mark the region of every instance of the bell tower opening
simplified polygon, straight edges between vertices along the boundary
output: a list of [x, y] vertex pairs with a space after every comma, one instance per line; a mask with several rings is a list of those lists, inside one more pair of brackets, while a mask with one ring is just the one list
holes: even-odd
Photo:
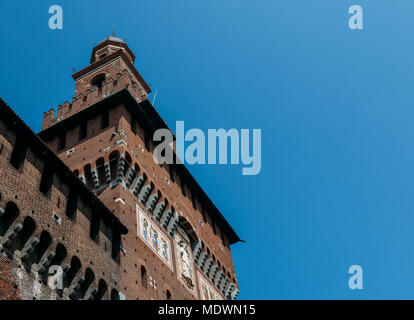
[[91, 81], [91, 85], [92, 87], [96, 86], [98, 88], [98, 92], [102, 92], [103, 83], [104, 83], [106, 77], [105, 74], [101, 73], [94, 77]]

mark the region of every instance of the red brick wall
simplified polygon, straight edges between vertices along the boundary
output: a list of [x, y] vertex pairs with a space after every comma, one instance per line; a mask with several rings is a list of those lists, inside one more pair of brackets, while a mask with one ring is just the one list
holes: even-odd
[[[132, 165], [138, 164], [142, 172], [147, 174], [149, 182], [155, 183], [155, 191], [160, 190], [162, 194], [175, 209], [179, 213], [186, 217], [196, 232], [198, 238], [202, 240], [206, 246], [221, 264], [230, 274], [232, 278], [236, 279], [230, 248], [223, 244], [217, 225], [218, 232], [213, 233], [211, 216], [204, 222], [199, 203], [194, 210], [191, 199], [191, 191], [187, 189], [185, 197], [182, 192], [181, 187], [177, 182], [172, 182], [170, 175], [166, 168], [155, 163], [151, 151], [145, 149], [143, 130], [137, 123], [136, 135], [131, 130], [131, 115], [123, 105], [119, 105], [109, 110], [109, 127], [101, 130], [100, 125], [100, 115], [88, 121], [88, 138], [79, 142], [79, 126], [68, 131], [66, 137], [67, 147], [57, 154], [73, 170], [79, 170], [80, 174], [84, 174], [83, 167], [88, 164], [95, 168], [97, 159], [103, 157], [106, 163], [111, 152], [118, 150], [120, 154], [127, 152], [132, 156]], [[108, 187], [98, 192], [99, 197], [120, 219], [129, 228], [129, 234], [122, 236], [122, 245], [127, 251], [121, 254], [121, 291], [126, 295], [127, 299], [165, 299], [167, 288], [175, 299], [195, 299], [178, 279], [177, 270], [174, 257], [174, 273], [169, 269], [145, 244], [137, 235], [136, 206], [139, 202], [131, 193], [120, 185], [112, 189]], [[148, 274], [158, 283], [158, 290], [150, 288], [146, 289], [141, 286], [140, 269], [141, 265], [145, 266]], [[48, 143], [52, 150], [57, 151], [57, 137]], [[117, 198], [123, 199], [125, 206], [120, 202], [114, 203]], [[67, 156], [67, 150], [75, 148], [73, 153]], [[117, 144], [122, 138], [127, 144]], [[125, 135], [119, 135], [120, 130], [124, 131]]]
[[[69, 219], [66, 215], [66, 204], [70, 186], [62, 179], [56, 175], [49, 196], [45, 195], [39, 191], [39, 186], [44, 163], [42, 159], [38, 157], [36, 152], [29, 147], [25, 161], [20, 169], [16, 169], [9, 163], [15, 139], [15, 131], [9, 129], [0, 116], [0, 146], [2, 146], [0, 154], [0, 208], [5, 208], [9, 202], [15, 203], [19, 210], [19, 215], [13, 223], [22, 223], [27, 216], [35, 220], [36, 229], [31, 237], [40, 237], [41, 231], [48, 231], [52, 238], [52, 243], [47, 250], [55, 250], [58, 244], [63, 244], [67, 251], [67, 256], [61, 265], [70, 264], [72, 257], [76, 256], [80, 259], [82, 266], [77, 275], [83, 275], [88, 267], [94, 272], [95, 278], [90, 287], [98, 287], [98, 281], [102, 279], [107, 283], [108, 289], [104, 297], [108, 299], [110, 290], [119, 288], [119, 264], [111, 257], [111, 242], [103, 232], [99, 232], [99, 244], [92, 240], [89, 235], [90, 229], [90, 211], [88, 204], [80, 200], [79, 206], [74, 219]], [[16, 270], [16, 261], [11, 262], [3, 258], [0, 267], [2, 274], [2, 286], [13, 285], [14, 278], [9, 276], [11, 271]], [[62, 219], [59, 225], [53, 217], [54, 212]], [[8, 263], [14, 267], [7, 268]], [[29, 275], [27, 281], [32, 281]], [[21, 296], [21, 291], [15, 295]], [[12, 298], [13, 294], [6, 296]]]

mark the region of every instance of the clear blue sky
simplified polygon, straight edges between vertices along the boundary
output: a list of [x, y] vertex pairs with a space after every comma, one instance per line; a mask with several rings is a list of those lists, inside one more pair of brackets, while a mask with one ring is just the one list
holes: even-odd
[[[0, 1], [0, 94], [36, 132], [40, 129], [43, 112], [73, 97], [72, 67], [79, 69], [88, 64], [92, 47], [110, 33], [114, 23], [117, 34], [125, 39], [136, 55], [136, 67], [158, 93], [156, 108], [171, 127], [178, 120], [184, 120], [187, 128], [262, 128], [262, 173], [249, 178], [241, 175], [241, 166], [194, 166], [190, 169], [218, 207], [246, 242], [233, 246], [233, 254], [241, 290], [240, 299], [287, 299], [414, 298], [414, 39], [413, 1], [357, 0], [255, 0], [218, 0], [86, 1], [74, 0], [38, 1]], [[347, 284], [347, 268], [355, 263], [364, 268], [364, 291], [350, 291]], [[62, 5], [64, 12], [64, 30], [51, 32], [48, 27], [48, 7], [53, 4]], [[364, 31], [348, 30], [348, 7], [359, 3], [364, 9]]]

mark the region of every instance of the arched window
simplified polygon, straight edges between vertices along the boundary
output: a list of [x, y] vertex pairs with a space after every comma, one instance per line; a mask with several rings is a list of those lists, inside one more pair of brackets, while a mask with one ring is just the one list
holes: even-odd
[[171, 293], [168, 289], [166, 292], [166, 298], [167, 300], [171, 300], [172, 298]]
[[85, 272], [85, 279], [82, 283], [80, 287], [80, 298], [83, 299], [87, 291], [91, 285], [95, 278], [94, 272], [89, 268], [87, 268]]
[[125, 178], [127, 173], [127, 172], [129, 168], [132, 164], [132, 159], [130, 155], [126, 151], [125, 156], [125, 162], [126, 162], [124, 167], [124, 171], [123, 173]]
[[28, 241], [33, 234], [36, 229], [36, 224], [34, 220], [30, 217], [26, 217], [23, 223], [23, 227], [21, 231], [19, 232], [17, 236], [12, 242], [10, 246], [9, 255], [13, 256], [14, 251], [18, 250], [22, 250], [27, 241]]
[[51, 259], [50, 266], [49, 268], [45, 268], [45, 270], [40, 274], [43, 282], [46, 284], [49, 276], [53, 276], [58, 272], [58, 268], [57, 267], [61, 265], [66, 257], [67, 255], [67, 251], [65, 247], [65, 246], [60, 243], [56, 246], [55, 252], [55, 256]]
[[30, 271], [32, 264], [37, 263], [39, 263], [40, 260], [52, 242], [52, 239], [50, 234], [46, 231], [42, 231], [39, 242], [35, 247], [35, 248], [30, 256], [26, 261], [26, 266], [28, 271]]
[[70, 269], [65, 273], [64, 280], [64, 286], [65, 288], [70, 286], [71, 283], [78, 272], [81, 268], [81, 263], [78, 257], [74, 256], [71, 260]]
[[[179, 223], [180, 227], [184, 230], [190, 242], [191, 247], [194, 251], [194, 249], [198, 241], [198, 238], [196, 233], [193, 227], [190, 223], [185, 217], [181, 216], [179, 218]], [[175, 211], [175, 210], [172, 206], [172, 210]]]
[[117, 174], [117, 170], [119, 157], [119, 151], [116, 150], [111, 153], [109, 157], [110, 167], [111, 178], [112, 180], [116, 179]]
[[99, 182], [100, 186], [105, 185], [106, 183], [105, 171], [104, 162], [104, 158], [100, 157], [96, 162], [96, 166], [99, 179]]
[[147, 288], [148, 284], [147, 286], [147, 272], [145, 267], [143, 266], [141, 266], [141, 283], [144, 288]]
[[134, 168], [134, 173], [133, 173], [131, 181], [134, 181], [137, 176], [137, 174], [138, 174], [140, 170], [138, 165], [135, 163]]
[[4, 214], [0, 217], [0, 236], [4, 236], [5, 234], [19, 215], [19, 210], [16, 204], [12, 202], [8, 202], [6, 206]]
[[99, 74], [91, 80], [91, 84], [92, 86], [96, 86], [98, 89], [98, 93], [102, 92], [103, 82], [104, 84], [105, 78], [105, 74]]
[[56, 253], [52, 260], [51, 261], [51, 266], [58, 266], [62, 264], [67, 255], [67, 251], [64, 245], [60, 243], [56, 246], [55, 254]]
[[120, 300], [119, 292], [115, 289], [112, 289], [111, 294], [111, 300]]
[[93, 188], [93, 182], [91, 169], [91, 165], [89, 164], [87, 164], [84, 168], [84, 173], [86, 181], [86, 183], [89, 188]]
[[106, 282], [102, 279], [101, 279], [98, 284], [98, 291], [94, 298], [94, 300], [102, 300], [108, 288]]

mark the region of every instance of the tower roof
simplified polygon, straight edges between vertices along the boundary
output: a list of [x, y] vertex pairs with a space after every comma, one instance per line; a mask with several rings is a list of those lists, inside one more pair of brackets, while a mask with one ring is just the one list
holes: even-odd
[[117, 37], [109, 36], [103, 40], [98, 43], [93, 49], [90, 62], [92, 64], [97, 61], [97, 52], [98, 52], [107, 47], [113, 48], [113, 51], [120, 50], [118, 49], [125, 50], [127, 54], [130, 58], [133, 64], [135, 60], [135, 56], [123, 39]]
[[110, 36], [99, 42], [93, 49], [90, 61], [90, 65], [75, 73], [71, 76], [76, 80], [89, 72], [114, 59], [121, 56], [132, 72], [133, 72], [137, 79], [142, 85], [147, 93], [152, 92], [149, 86], [142, 77], [134, 66], [135, 56], [123, 39], [115, 37]]
[[108, 36], [108, 37], [98, 43], [98, 45], [105, 42], [105, 41], [109, 40], [115, 42], [124, 43], [126, 42], [122, 39], [117, 37], [112, 36]]

